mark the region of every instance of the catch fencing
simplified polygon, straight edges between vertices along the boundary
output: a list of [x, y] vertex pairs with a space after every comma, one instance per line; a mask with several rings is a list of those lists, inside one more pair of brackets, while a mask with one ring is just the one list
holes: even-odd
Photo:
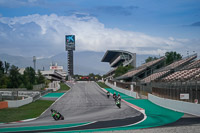
[[199, 103], [200, 99], [200, 83], [199, 81], [181, 82], [176, 81], [172, 82], [153, 82], [152, 85], [152, 94], [160, 97], [169, 99], [185, 101], [189, 102], [198, 103]]
[[[123, 82], [120, 82], [116, 81], [108, 80], [108, 84], [109, 83], [118, 87], [126, 90], [130, 90], [134, 88], [135, 84], [136, 83], [125, 82], [127, 83]], [[131, 88], [131, 86], [132, 86], [132, 87]]]

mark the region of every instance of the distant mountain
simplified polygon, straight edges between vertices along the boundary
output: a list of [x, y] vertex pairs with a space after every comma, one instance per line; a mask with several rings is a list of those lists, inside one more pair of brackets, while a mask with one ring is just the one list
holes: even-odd
[[[100, 74], [102, 75], [106, 73], [110, 69], [108, 63], [102, 63], [101, 60], [104, 54], [103, 52], [74, 52], [74, 73], [77, 74], [83, 74], [83, 75], [91, 73]], [[52, 62], [55, 63], [59, 64], [57, 65], [62, 65], [67, 72], [67, 53], [68, 52], [64, 53], [65, 52], [58, 54], [50, 58], [46, 58], [38, 59], [36, 61], [36, 69], [38, 69], [42, 70], [44, 66], [45, 70], [49, 70], [49, 67]], [[0, 60], [9, 62], [9, 63], [17, 66], [20, 68], [24, 68], [30, 66], [34, 67], [33, 66], [33, 61], [32, 57], [13, 56], [12, 55], [4, 54], [0, 54]]]
[[[110, 69], [109, 63], [101, 62], [102, 56], [106, 53], [102, 52], [88, 52], [90, 51], [84, 52], [78, 52], [74, 51], [74, 74], [81, 74], [85, 75], [90, 73], [99, 74], [103, 75], [103, 74], [107, 73]], [[44, 66], [45, 70], [49, 70], [49, 67], [52, 62], [57, 64], [63, 66], [66, 71], [67, 71], [67, 52], [63, 52], [52, 57], [48, 58], [37, 59], [36, 62], [36, 69], [38, 69], [42, 70]], [[16, 56], [5, 54], [0, 54], [0, 60], [9, 62], [9, 63], [19, 67], [20, 68], [24, 68], [30, 66], [34, 67], [33, 66], [33, 61], [32, 57], [28, 57]], [[141, 65], [145, 60], [148, 56], [152, 56], [150, 55], [136, 55], [137, 57], [136, 61], [137, 66]]]

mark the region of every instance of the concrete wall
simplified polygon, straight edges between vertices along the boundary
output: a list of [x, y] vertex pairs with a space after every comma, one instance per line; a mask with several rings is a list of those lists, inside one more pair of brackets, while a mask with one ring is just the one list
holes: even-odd
[[190, 114], [200, 116], [200, 104], [191, 103], [187, 102], [174, 100], [163, 98], [161, 98], [151, 94], [148, 94], [148, 99], [152, 102], [160, 106], [173, 110], [181, 112]]
[[135, 92], [123, 89], [120, 88], [115, 86], [116, 85], [113, 85], [107, 82], [104, 83], [109, 86], [115, 90], [125, 94], [132, 97], [137, 98], [138, 98], [137, 93]]
[[33, 99], [32, 97], [27, 97], [29, 98], [26, 98], [22, 100], [7, 100], [8, 104], [9, 109], [10, 108], [15, 107], [19, 107], [30, 103], [34, 100]]

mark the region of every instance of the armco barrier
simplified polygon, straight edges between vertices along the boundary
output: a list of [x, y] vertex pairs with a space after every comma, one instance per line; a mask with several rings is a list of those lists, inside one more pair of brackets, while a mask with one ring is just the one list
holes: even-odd
[[4, 101], [0, 102], [0, 109], [8, 108], [8, 102], [7, 101]]
[[200, 104], [198, 104], [186, 102], [174, 100], [163, 98], [161, 98], [157, 96], [150, 94], [148, 94], [148, 99], [152, 102], [160, 106], [173, 110], [181, 112], [190, 114], [198, 116], [200, 116]]
[[132, 97], [137, 98], [137, 93], [135, 92], [123, 89], [122, 89], [111, 84], [107, 82], [104, 83], [109, 86], [115, 90], [116, 90], [127, 95]]
[[19, 107], [30, 103], [34, 100], [33, 99], [32, 97], [27, 97], [29, 98], [26, 98], [22, 100], [7, 100], [8, 104], [9, 109], [10, 108], [15, 107]]

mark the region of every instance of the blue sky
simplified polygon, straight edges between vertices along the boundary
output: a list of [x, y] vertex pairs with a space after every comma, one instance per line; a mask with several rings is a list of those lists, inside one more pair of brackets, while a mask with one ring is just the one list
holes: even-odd
[[187, 51], [200, 53], [200, 0], [117, 0], [0, 0], [0, 53], [6, 53], [14, 55], [31, 56], [36, 55], [39, 57], [46, 57], [54, 55], [64, 51], [64, 36], [67, 34], [76, 34], [76, 51], [85, 51], [104, 52], [109, 49], [118, 49], [125, 50], [139, 54], [163, 55], [167, 51], [176, 51], [186, 56]]

